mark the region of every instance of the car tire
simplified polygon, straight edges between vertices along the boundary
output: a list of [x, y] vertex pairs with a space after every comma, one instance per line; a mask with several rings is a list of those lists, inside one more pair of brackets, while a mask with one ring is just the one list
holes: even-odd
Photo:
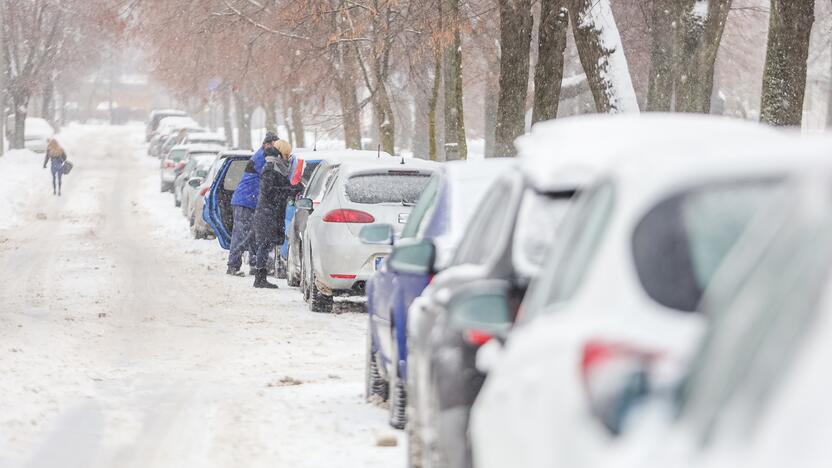
[[382, 401], [386, 401], [388, 396], [387, 392], [388, 386], [380, 374], [378, 368], [375, 354], [372, 349], [373, 341], [371, 327], [369, 321], [368, 324], [366, 343], [365, 380], [365, 400], [369, 402], [377, 395]]
[[174, 191], [174, 203], [175, 207], [181, 207], [181, 202], [176, 195], [175, 190]]
[[406, 425], [406, 416], [405, 412], [407, 396], [403, 381], [399, 377], [398, 362], [399, 358], [398, 353], [398, 343], [395, 334], [395, 324], [393, 327], [393, 335], [391, 338], [391, 357], [394, 361], [392, 367], [392, 371], [389, 376], [388, 385], [389, 421], [390, 426], [396, 429], [404, 429]]
[[167, 191], [167, 187], [166, 187], [164, 182], [160, 182], [160, 192], [164, 193], [165, 192]]
[[317, 287], [316, 282], [316, 277], [314, 272], [312, 272], [310, 284], [307, 287], [309, 295], [309, 307], [312, 312], [323, 313], [331, 313], [333, 310], [333, 298], [320, 292]]
[[279, 279], [287, 279], [287, 263], [280, 254], [280, 245], [275, 248], [275, 277]]

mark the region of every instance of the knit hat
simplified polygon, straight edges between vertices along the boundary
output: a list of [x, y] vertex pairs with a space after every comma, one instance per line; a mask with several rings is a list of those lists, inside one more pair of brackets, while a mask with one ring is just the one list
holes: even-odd
[[279, 140], [279, 139], [276, 133], [270, 131], [268, 132], [267, 132], [263, 141], [263, 144], [274, 142]]

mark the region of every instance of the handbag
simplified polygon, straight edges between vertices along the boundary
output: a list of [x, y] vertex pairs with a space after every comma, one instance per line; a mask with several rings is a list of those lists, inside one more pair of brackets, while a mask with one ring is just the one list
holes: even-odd
[[66, 162], [65, 160], [61, 168], [62, 175], [66, 175], [70, 173], [74, 166], [71, 162], [67, 160]]

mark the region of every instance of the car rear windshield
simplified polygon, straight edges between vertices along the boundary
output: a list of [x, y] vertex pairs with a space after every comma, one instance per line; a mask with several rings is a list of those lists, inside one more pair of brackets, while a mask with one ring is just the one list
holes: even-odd
[[763, 180], [705, 186], [685, 191], [664, 200], [652, 208], [640, 221], [633, 234], [632, 241], [633, 258], [640, 281], [646, 293], [657, 302], [667, 307], [683, 311], [695, 311], [705, 288], [718, 267], [755, 215], [772, 201], [782, 184], [777, 180]]
[[409, 205], [416, 203], [429, 180], [429, 174], [420, 173], [415, 171], [389, 171], [385, 173], [364, 174], [351, 177], [347, 182], [345, 187], [347, 198], [354, 203], [365, 204], [398, 203]]
[[187, 154], [187, 150], [172, 150], [169, 154], [168, 159], [175, 162], [179, 162], [183, 160]]

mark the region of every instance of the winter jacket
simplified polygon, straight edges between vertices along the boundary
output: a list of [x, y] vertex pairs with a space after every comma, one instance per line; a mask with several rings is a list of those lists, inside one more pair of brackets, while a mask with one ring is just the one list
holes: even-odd
[[[67, 159], [66, 153], [63, 151], [59, 152], [61, 153], [51, 154], [47, 152], [44, 159], [43, 165], [44, 169], [51, 158], [53, 165], [58, 165], [58, 166], [62, 165]], [[60, 161], [60, 163], [57, 162]]]
[[287, 162], [279, 157], [269, 158], [272, 162], [265, 162], [260, 176], [259, 195], [254, 217], [254, 229], [256, 242], [260, 244], [267, 242], [278, 244], [282, 244], [284, 240], [284, 220], [287, 201], [297, 190], [289, 182], [289, 167]]
[[260, 178], [265, 162], [265, 156], [264, 149], [261, 147], [250, 159], [243, 176], [232, 197], [231, 204], [235, 206], [241, 206], [252, 209], [256, 209], [259, 192], [259, 184]]

